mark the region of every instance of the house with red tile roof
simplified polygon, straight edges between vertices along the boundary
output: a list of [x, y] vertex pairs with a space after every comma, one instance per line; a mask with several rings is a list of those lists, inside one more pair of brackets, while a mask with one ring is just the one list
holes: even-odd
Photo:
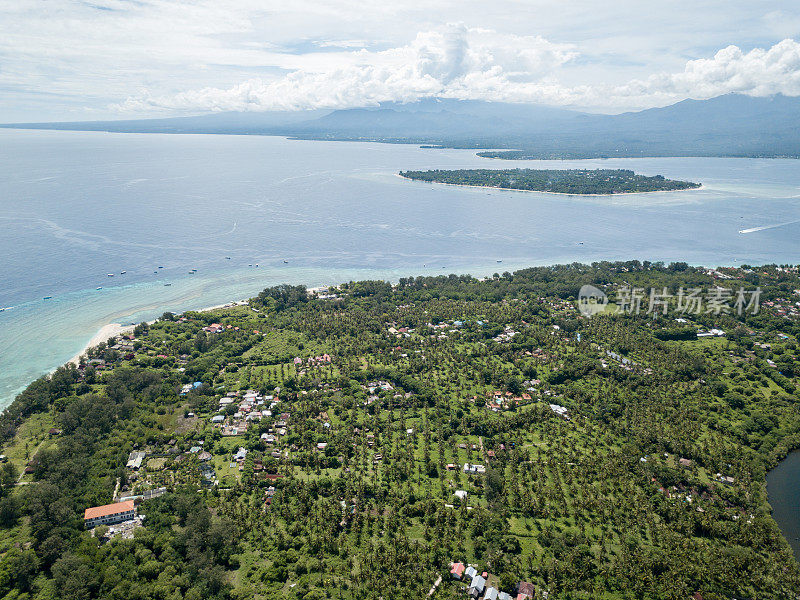
[[465, 564], [458, 562], [460, 563], [454, 563], [451, 568], [450, 573], [454, 579], [461, 580], [465, 570]]
[[93, 528], [99, 525], [109, 525], [133, 519], [135, 515], [135, 508], [133, 499], [127, 501], [121, 502], [89, 508], [85, 509], [84, 520], [87, 529]]

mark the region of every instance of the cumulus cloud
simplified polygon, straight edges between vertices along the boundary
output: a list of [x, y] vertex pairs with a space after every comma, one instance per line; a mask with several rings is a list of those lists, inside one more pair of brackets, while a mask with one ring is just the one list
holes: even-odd
[[[781, 70], [800, 34], [797, 0], [772, 0], [768, 3], [680, 0], [642, 5], [641, 0], [615, 0], [598, 11], [594, 0], [405, 0], [399, 3], [380, 0], [52, 0], [42, 3], [0, 0], [0, 122], [97, 119], [236, 109], [253, 110], [373, 104], [381, 100], [412, 99], [428, 95], [549, 103], [610, 110], [639, 108], [728, 89], [760, 94], [759, 89], [794, 93], [789, 81], [796, 69]], [[465, 22], [467, 27], [439, 25], [455, 19]], [[733, 49], [714, 52], [736, 42], [742, 50]], [[789, 42], [770, 47], [785, 37]]]
[[613, 88], [613, 94], [622, 98], [654, 96], [708, 98], [729, 93], [740, 93], [756, 96], [766, 96], [780, 93], [789, 96], [800, 96], [800, 43], [790, 39], [786, 39], [767, 49], [757, 48], [745, 53], [739, 47], [732, 45], [720, 50], [711, 59], [700, 59], [688, 61], [683, 71], [678, 73], [654, 75], [643, 81], [635, 80], [625, 85]]
[[622, 84], [565, 85], [557, 79], [558, 69], [580, 55], [573, 45], [553, 43], [541, 37], [504, 34], [491, 30], [451, 25], [444, 28], [420, 33], [409, 44], [381, 51], [360, 50], [341, 54], [338, 68], [298, 69], [272, 80], [253, 78], [228, 88], [209, 87], [167, 95], [140, 94], [116, 105], [115, 109], [131, 112], [159, 109], [201, 111], [257, 111], [370, 106], [385, 101], [409, 102], [426, 97], [439, 97], [589, 107], [641, 107], [658, 105], [689, 97], [701, 99], [734, 92], [758, 96], [780, 93], [793, 96], [800, 96], [800, 44], [791, 39], [784, 40], [767, 49], [758, 48], [745, 52], [736, 46], [727, 46], [712, 57], [688, 61], [681, 72], [656, 74]]
[[383, 101], [406, 102], [429, 96], [496, 99], [499, 95], [508, 100], [517, 88], [543, 80], [557, 68], [575, 58], [578, 54], [571, 45], [552, 43], [538, 36], [519, 36], [455, 24], [440, 29], [418, 33], [414, 40], [406, 45], [381, 51], [362, 50], [341, 55], [341, 67], [324, 70], [297, 69], [273, 81], [253, 78], [226, 89], [210, 87], [169, 95], [144, 94], [130, 98], [117, 106], [120, 110], [133, 111], [151, 110], [155, 108], [191, 110], [294, 110], [314, 108], [340, 108], [374, 105]]

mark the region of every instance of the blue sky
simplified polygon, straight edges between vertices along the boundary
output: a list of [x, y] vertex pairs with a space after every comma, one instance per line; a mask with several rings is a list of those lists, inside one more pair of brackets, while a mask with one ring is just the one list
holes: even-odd
[[668, 104], [687, 97], [703, 98], [730, 92], [800, 95], [800, 9], [795, 2], [696, 2], [504, 0], [410, 0], [402, 3], [373, 0], [281, 0], [47, 0], [0, 0], [0, 121], [76, 120], [184, 115], [227, 110], [291, 110], [371, 105], [384, 100], [409, 101], [428, 96], [543, 103], [611, 113]]

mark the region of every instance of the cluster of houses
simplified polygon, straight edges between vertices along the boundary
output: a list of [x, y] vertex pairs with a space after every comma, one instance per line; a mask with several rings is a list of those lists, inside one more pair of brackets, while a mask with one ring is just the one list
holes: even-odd
[[[445, 321], [435, 324], [430, 322], [425, 323], [425, 327], [432, 329], [434, 332], [431, 337], [437, 337], [441, 339], [446, 339], [448, 334], [456, 333], [465, 325], [461, 320], [453, 320], [451, 321]], [[398, 327], [396, 323], [388, 323], [387, 331], [391, 335], [397, 338], [408, 338], [415, 332], [415, 328], [402, 326]], [[479, 326], [484, 322], [478, 321]]]
[[320, 287], [318, 288], [312, 288], [308, 289], [308, 295], [314, 297], [319, 300], [332, 300], [340, 298], [334, 291], [327, 287]]
[[510, 341], [519, 333], [509, 326], [504, 327], [504, 331], [493, 338], [494, 341], [500, 343], [506, 343]]
[[393, 336], [397, 338], [410, 337], [414, 330], [413, 328], [403, 327], [397, 328], [393, 326], [388, 326], [388, 333]]
[[[781, 297], [762, 302], [761, 301], [759, 309], [764, 309], [776, 315], [789, 319], [800, 318], [800, 302], [793, 298]], [[757, 272], [752, 269], [740, 269], [732, 268], [724, 268], [728, 274], [722, 272], [722, 268], [712, 271], [708, 273], [716, 278], [725, 279], [741, 279], [743, 274], [751, 274]], [[797, 274], [799, 268], [795, 267], [773, 267], [779, 273]], [[765, 270], [761, 270], [758, 275], [771, 280], [776, 280], [775, 275]], [[793, 290], [794, 296], [800, 296], [800, 290]]]
[[85, 375], [86, 369], [88, 367], [90, 367], [96, 371], [101, 371], [110, 368], [110, 367], [103, 358], [91, 358], [83, 362], [81, 362], [78, 367], [78, 370], [81, 376]]
[[[762, 306], [777, 315], [787, 318], [795, 318], [800, 317], [800, 302], [790, 300], [785, 298], [779, 298], [777, 299], [763, 302]], [[800, 296], [800, 290], [795, 290], [794, 293]]]
[[382, 381], [369, 382], [366, 386], [362, 387], [370, 393], [368, 394], [375, 394], [378, 390], [386, 391], [390, 391], [394, 389], [390, 382], [380, 380]]
[[431, 338], [436, 338], [444, 340], [448, 338], [448, 334], [453, 334], [458, 333], [458, 331], [464, 324], [460, 321], [455, 321], [451, 323], [449, 322], [443, 322], [435, 325], [431, 323], [427, 323], [426, 326], [438, 331], [438, 333], [434, 332], [431, 336]]
[[716, 279], [730, 280], [735, 278], [730, 275], [716, 269], [706, 269], [706, 275], [710, 276]]
[[556, 312], [566, 314], [572, 314], [578, 311], [574, 302], [569, 300], [555, 299], [540, 297], [538, 299], [540, 303], [550, 308], [552, 312]]
[[295, 357], [293, 361], [294, 365], [297, 366], [307, 365], [308, 366], [318, 366], [326, 364], [330, 364], [332, 362], [332, 358], [329, 354], [325, 353], [319, 356], [309, 357], [305, 360], [300, 357]]
[[131, 336], [123, 336], [114, 344], [109, 348], [120, 353], [125, 360], [132, 360], [135, 356], [135, 337]]
[[[631, 370], [633, 366], [638, 364], [634, 361], [610, 350], [605, 350], [606, 355], [613, 360], [619, 363], [624, 369]], [[603, 367], [608, 367], [604, 362]]]
[[[735, 509], [734, 505], [729, 500], [720, 498], [710, 487], [703, 486], [699, 489], [693, 485], [689, 485], [682, 483], [667, 487], [659, 483], [656, 477], [651, 477], [651, 482], [659, 486], [658, 491], [670, 500], [690, 504], [699, 499], [708, 502], [722, 502], [726, 509]], [[732, 486], [735, 482], [735, 478], [717, 473], [712, 476], [714, 480], [727, 486]], [[675, 457], [675, 465], [689, 470], [694, 464], [694, 460], [684, 457]], [[706, 512], [702, 506], [697, 506], [697, 512]], [[644, 463], [648, 462], [648, 457], [643, 457], [639, 460]], [[664, 453], [664, 459], [670, 459], [669, 453]], [[734, 520], [739, 519], [735, 515]]]
[[[253, 472], [261, 476], [274, 482], [274, 481], [283, 476], [276, 473], [270, 473], [261, 458], [255, 458], [252, 463]], [[233, 462], [231, 463], [231, 467], [237, 466], [240, 472], [244, 470], [245, 461], [248, 455], [248, 450], [243, 447], [239, 447], [237, 451], [233, 456]], [[280, 458], [282, 454], [277, 450], [272, 452], [272, 458]], [[272, 492], [270, 496], [274, 493], [274, 488], [271, 488]]]
[[[519, 581], [514, 597], [507, 592], [501, 591], [491, 583], [491, 577], [488, 572], [478, 572], [475, 566], [458, 562], [451, 565], [450, 574], [452, 579], [465, 583], [468, 596], [474, 600], [533, 600], [536, 592], [534, 585], [529, 582]], [[546, 597], [546, 591], [542, 594]]]
[[497, 412], [510, 409], [525, 402], [531, 401], [531, 395], [527, 393], [522, 393], [521, 396], [514, 396], [509, 392], [494, 391], [494, 392], [487, 394], [488, 398], [485, 405], [487, 409]]
[[467, 474], [485, 474], [486, 468], [484, 465], [478, 464], [465, 463], [463, 466], [463, 472]]
[[[237, 331], [241, 330], [238, 326], [227, 325], [223, 325], [219, 323], [213, 323], [205, 327], [203, 327], [203, 331], [210, 334], [217, 334], [221, 333], [226, 330]], [[253, 330], [253, 334], [264, 335], [261, 331], [257, 330]], [[185, 322], [185, 317], [180, 320]]]
[[394, 389], [390, 382], [382, 381], [374, 381], [362, 386], [362, 389], [366, 391], [369, 395], [363, 404], [366, 406], [379, 400], [378, 393], [381, 391], [390, 391]]
[[251, 423], [259, 421], [263, 418], [274, 416], [272, 411], [281, 400], [272, 395], [261, 395], [253, 390], [247, 390], [241, 398], [239, 392], [230, 392], [224, 397], [219, 400], [219, 412], [226, 411], [231, 405], [236, 405], [236, 410], [232, 415], [228, 416], [221, 414], [214, 415], [211, 419], [212, 424], [221, 428], [223, 436], [231, 436], [240, 435], [247, 432]]
[[527, 350], [523, 352], [523, 355], [528, 356], [535, 358], [541, 362], [545, 363], [551, 360], [551, 356], [541, 348], [537, 348], [533, 350]]
[[190, 447], [189, 454], [195, 455], [199, 461], [204, 462], [211, 460], [212, 454], [203, 449], [204, 440], [199, 440], [197, 445]]

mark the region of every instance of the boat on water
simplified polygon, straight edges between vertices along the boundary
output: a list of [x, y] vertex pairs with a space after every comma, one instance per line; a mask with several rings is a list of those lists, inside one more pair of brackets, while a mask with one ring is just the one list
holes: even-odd
[[114, 277], [114, 274], [112, 273], [108, 273], [107, 276], [110, 277]]
[[231, 260], [231, 257], [227, 256], [226, 255], [225, 259], [230, 260]]
[[54, 298], [51, 296], [47, 296], [43, 297], [43, 300], [48, 300]]
[[97, 290], [101, 290], [103, 289], [102, 286], [100, 286], [95, 289]]
[[121, 274], [126, 274], [127, 271], [124, 271], [124, 270], [119, 273]]
[[502, 260], [496, 260], [497, 263], [502, 263]]
[[173, 284], [169, 283], [165, 283], [164, 286], [170, 286]]
[[162, 269], [165, 267], [161, 266], [158, 266], [158, 269]]
[[288, 261], [286, 260], [283, 261], [284, 264], [288, 264]]

